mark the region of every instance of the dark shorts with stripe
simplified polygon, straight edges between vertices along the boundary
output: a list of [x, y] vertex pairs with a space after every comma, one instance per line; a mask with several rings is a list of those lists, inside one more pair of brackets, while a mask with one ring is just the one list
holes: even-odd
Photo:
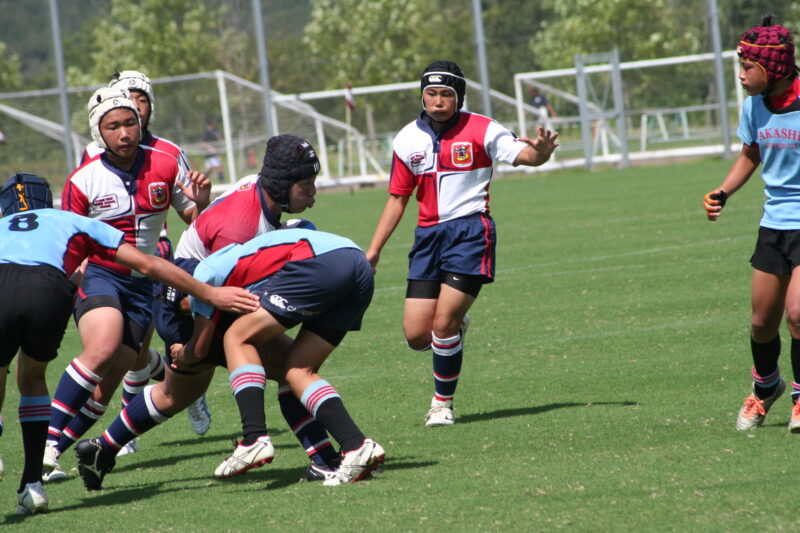
[[66, 278], [62, 272], [50, 266], [28, 266], [12, 264], [0, 264], [0, 290], [3, 295], [3, 302], [0, 306], [0, 366], [7, 366], [13, 359], [20, 348], [35, 361], [48, 362], [55, 359], [71, 314], [76, 286]]
[[153, 288], [153, 282], [147, 278], [141, 278], [118, 273], [106, 268], [90, 263], [86, 269], [81, 286], [78, 291], [75, 308], [75, 317], [76, 323], [87, 312], [93, 309], [104, 307], [112, 307], [119, 310], [123, 316], [123, 344], [132, 348], [138, 352], [142, 341], [152, 320]]
[[282, 268], [265, 280], [247, 288], [261, 297], [261, 306], [273, 315], [283, 326], [290, 328], [302, 322], [304, 328], [314, 332], [334, 346], [339, 344], [347, 332], [360, 329], [363, 316], [371, 301], [374, 290], [374, 277], [372, 269], [363, 252], [353, 248], [337, 249], [309, 259], [288, 262]]
[[790, 276], [794, 267], [800, 265], [800, 230], [781, 230], [759, 227], [758, 238], [755, 249], [750, 261], [753, 268], [770, 274]]
[[495, 269], [496, 231], [493, 219], [485, 212], [444, 222], [428, 227], [417, 227], [415, 231], [415, 242], [409, 254], [409, 267], [408, 280], [433, 281], [440, 281], [444, 272], [480, 277], [485, 284], [494, 281]]

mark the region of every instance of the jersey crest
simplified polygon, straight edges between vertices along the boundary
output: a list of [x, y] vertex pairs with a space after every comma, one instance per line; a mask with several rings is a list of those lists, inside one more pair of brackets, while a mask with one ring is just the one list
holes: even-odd
[[452, 160], [454, 165], [461, 167], [465, 167], [470, 166], [473, 162], [473, 151], [471, 142], [454, 142], [452, 145]]
[[148, 185], [149, 189], [149, 199], [152, 208], [163, 208], [168, 201], [168, 185], [164, 182], [156, 182]]

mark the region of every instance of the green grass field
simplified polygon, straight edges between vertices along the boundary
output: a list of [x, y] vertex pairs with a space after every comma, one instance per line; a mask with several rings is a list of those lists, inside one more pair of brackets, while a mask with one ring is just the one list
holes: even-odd
[[[749, 263], [761, 209], [760, 180], [756, 178], [730, 201], [720, 222], [706, 223], [701, 197], [720, 182], [731, 162], [702, 162], [593, 172], [562, 172], [525, 178], [503, 178], [493, 185], [491, 203], [499, 231], [497, 282], [485, 288], [473, 310], [456, 404], [456, 426], [426, 429], [422, 421], [432, 394], [430, 355], [407, 350], [401, 331], [404, 276], [416, 209], [411, 210], [385, 250], [378, 271], [376, 293], [362, 331], [349, 335], [320, 371], [337, 388], [359, 426], [387, 449], [386, 472], [370, 481], [334, 488], [302, 482], [307, 460], [279, 413], [273, 383], [268, 384], [267, 416], [278, 455], [272, 464], [222, 483], [213, 477], [214, 467], [231, 452], [231, 440], [239, 435], [238, 415], [223, 372], [219, 370], [208, 394], [214, 420], [207, 436], [195, 437], [183, 412], [142, 438], [139, 453], [121, 458], [99, 493], [86, 493], [79, 478], [48, 486], [51, 513], [23, 519], [14, 515], [16, 486], [22, 465], [16, 394], [11, 383], [5, 409], [6, 427], [0, 445], [6, 468], [0, 512], [13, 531], [434, 531], [438, 532], [491, 531], [790, 531], [797, 527], [791, 488], [797, 472], [795, 448], [800, 440], [786, 431], [790, 408], [788, 395], [776, 404], [764, 427], [749, 434], [734, 430], [735, 415], [749, 388]], [[317, 206], [306, 214], [319, 228], [347, 235], [365, 248], [387, 195], [382, 189], [319, 195]], [[52, 393], [64, 366], [80, 349], [72, 326], [49, 375]], [[91, 436], [104, 430], [117, 411], [111, 408]], [[76, 465], [71, 450], [62, 459], [62, 468]], [[785, 376], [791, 375], [787, 356], [782, 362]]]

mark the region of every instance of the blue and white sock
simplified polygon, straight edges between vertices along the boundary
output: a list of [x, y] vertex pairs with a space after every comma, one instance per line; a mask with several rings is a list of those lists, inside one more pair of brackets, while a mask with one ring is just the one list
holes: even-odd
[[87, 368], [76, 358], [67, 367], [60, 380], [55, 394], [51, 403], [51, 412], [48, 433], [48, 439], [57, 445], [63, 431], [72, 419], [91, 396], [93, 392], [102, 379]]
[[452, 402], [457, 387], [463, 360], [463, 347], [460, 332], [451, 338], [439, 338], [433, 334], [432, 340], [433, 362], [433, 371], [435, 391], [434, 401], [441, 403]]

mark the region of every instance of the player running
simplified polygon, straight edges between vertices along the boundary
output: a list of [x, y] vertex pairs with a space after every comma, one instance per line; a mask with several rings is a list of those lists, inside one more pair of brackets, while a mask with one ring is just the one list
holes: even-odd
[[[261, 308], [247, 318], [227, 316], [196, 300], [192, 300], [192, 311], [196, 314], [194, 332], [188, 343], [171, 347], [173, 359], [164, 381], [148, 387], [131, 402], [100, 438], [81, 441], [76, 448], [81, 475], [88, 490], [100, 490], [104, 476], [114, 467], [117, 452], [127, 441], [160, 424], [182, 409], [205, 389], [213, 374], [214, 365], [227, 366], [230, 374], [229, 380], [242, 416], [244, 435], [232, 457], [217, 468], [216, 476], [223, 478], [272, 461], [274, 450], [267, 431], [264, 412], [264, 386], [267, 375], [285, 381], [307, 411], [323, 424], [341, 446], [342, 460], [334, 475], [323, 481], [326, 486], [359, 481], [383, 462], [385, 453], [380, 445], [365, 437], [347, 412], [337, 391], [317, 373], [321, 365], [349, 331], [358, 329], [375, 290], [372, 270], [362, 251], [350, 240], [336, 235], [304, 229], [287, 229], [260, 235], [244, 244], [235, 244], [222, 249], [200, 262], [194, 273], [195, 277], [216, 286], [229, 285], [241, 286], [260, 296]], [[294, 342], [285, 337], [284, 331], [302, 323]]]
[[[140, 144], [142, 128], [137, 108], [126, 89], [110, 87], [98, 89], [88, 102], [89, 122], [93, 138], [104, 151], [88, 160], [70, 175], [62, 193], [62, 208], [112, 225], [126, 233], [126, 241], [148, 254], [154, 254], [170, 206], [174, 207], [184, 222], [191, 223], [209, 202], [211, 184], [203, 175], [195, 172], [184, 173], [174, 156]], [[82, 409], [90, 420], [102, 417], [104, 406], [87, 402], [97, 386], [102, 387], [106, 398], [111, 396], [135, 360], [152, 320], [152, 283], [136, 272], [96, 257], [90, 257], [81, 284], [76, 303], [75, 315], [84, 349], [63, 374], [52, 402], [52, 411], [44, 469], [48, 472], [58, 468], [58, 455], [80, 436], [67, 426]]]
[[704, 205], [709, 221], [717, 221], [728, 199], [746, 183], [761, 163], [766, 197], [755, 249], [750, 261], [753, 268], [751, 288], [751, 340], [753, 392], [745, 398], [737, 417], [736, 429], [746, 431], [761, 426], [770, 408], [786, 389], [778, 364], [781, 349], [780, 326], [784, 313], [791, 340], [790, 354], [793, 372], [792, 393], [793, 406], [788, 427], [791, 433], [800, 433], [800, 295], [800, 240], [800, 134], [800, 82], [798, 78], [792, 34], [785, 27], [772, 23], [771, 17], [766, 17], [761, 24], [747, 31], [740, 37], [737, 49], [740, 60], [739, 80], [749, 96], [745, 99], [737, 132], [743, 143], [740, 153], [721, 185], [705, 196]]
[[[24, 464], [18, 493], [18, 514], [32, 514], [47, 511], [50, 503], [42, 485], [42, 466], [50, 416], [50, 399], [45, 377], [48, 363], [55, 358], [68, 322], [76, 289], [69, 277], [87, 256], [91, 256], [110, 263], [119, 264], [165, 283], [174, 284], [207, 302], [235, 312], [248, 311], [256, 307], [257, 299], [244, 290], [233, 291], [229, 286], [225, 292], [201, 283], [167, 261], [144, 253], [124, 241], [124, 233], [105, 223], [64, 211], [52, 209], [52, 195], [46, 180], [31, 174], [15, 174], [0, 190], [0, 204], [4, 218], [0, 219], [0, 286], [4, 295], [4, 304], [0, 309], [0, 406], [3, 402], [9, 365], [19, 350], [17, 381], [20, 394], [19, 415], [24, 451]], [[84, 385], [93, 378], [88, 374], [80, 374], [78, 378]]]
[[[142, 130], [141, 144], [172, 155], [186, 176], [192, 172], [184, 152], [178, 145], [173, 142], [155, 135], [150, 131], [150, 123], [155, 117], [155, 100], [151, 82], [146, 74], [133, 70], [117, 72], [110, 79], [107, 87], [115, 87], [127, 90], [139, 113]], [[123, 406], [144, 387], [151, 378], [163, 378], [164, 364], [161, 354], [150, 348], [154, 327], [151, 325], [143, 340], [138, 357], [123, 378], [122, 402]], [[76, 415], [62, 434], [57, 453], [61, 453], [73, 443], [74, 439], [70, 437], [83, 435], [94, 424], [110, 403], [114, 391], [109, 391], [103, 386], [99, 386], [84, 407]], [[205, 434], [209, 429], [211, 418], [204, 395], [186, 410], [193, 430], [199, 435]], [[155, 254], [167, 260], [172, 260], [172, 245], [167, 235], [166, 224], [160, 234]], [[93, 140], [84, 149], [81, 164], [105, 151]], [[65, 478], [66, 474], [57, 469], [45, 475], [46, 482]], [[137, 441], [133, 440], [119, 454], [134, 453], [137, 449]]]
[[516, 165], [538, 166], [547, 162], [557, 145], [558, 133], [538, 127], [536, 139], [519, 138], [490, 118], [461, 110], [463, 106], [466, 83], [461, 69], [451, 61], [437, 61], [426, 67], [421, 79], [422, 110], [418, 118], [403, 128], [394, 139], [388, 201], [379, 220], [366, 255], [373, 267], [377, 267], [381, 251], [397, 226], [415, 189], [419, 208], [418, 225], [410, 254], [403, 326], [408, 346], [415, 350], [432, 350], [435, 393], [425, 419], [426, 426], [452, 425], [454, 421], [453, 401], [462, 365], [464, 333], [468, 324], [467, 312], [475, 301], [483, 285], [494, 281], [495, 263], [495, 224], [489, 214], [488, 191], [493, 172], [493, 160]]

